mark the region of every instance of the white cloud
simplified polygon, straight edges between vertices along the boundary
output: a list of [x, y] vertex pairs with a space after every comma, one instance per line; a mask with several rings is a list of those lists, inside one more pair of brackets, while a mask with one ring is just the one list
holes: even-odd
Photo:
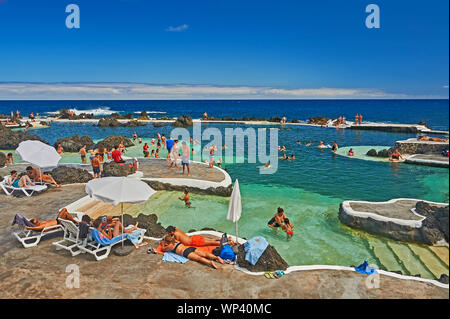
[[0, 99], [142, 99], [242, 99], [353, 99], [376, 98], [413, 98], [413, 96], [402, 94], [387, 93], [381, 90], [373, 89], [349, 88], [284, 88], [249, 86], [190, 85], [186, 84], [169, 85], [130, 83], [30, 83], [0, 82]]
[[189, 27], [189, 25], [185, 24], [181, 25], [176, 27], [170, 26], [166, 29], [166, 31], [171, 32], [182, 32], [188, 29]]
[[448, 90], [449, 86], [450, 85], [444, 85], [443, 88], [447, 88]]

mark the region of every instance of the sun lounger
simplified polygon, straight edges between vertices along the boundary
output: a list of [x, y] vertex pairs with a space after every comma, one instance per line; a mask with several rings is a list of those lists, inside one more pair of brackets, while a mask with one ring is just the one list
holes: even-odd
[[[88, 237], [92, 237], [94, 240], [86, 242], [84, 245], [78, 245], [78, 248], [84, 253], [88, 253], [94, 255], [97, 261], [105, 259], [109, 256], [111, 249], [114, 245], [122, 243], [128, 239], [128, 234], [121, 235], [121, 238], [114, 240], [113, 238], [113, 242], [107, 245], [102, 245], [99, 241], [94, 234], [97, 230], [93, 229]], [[140, 235], [138, 239], [138, 243], [142, 243], [146, 229], [137, 228], [138, 231], [140, 231]]]
[[24, 247], [24, 248], [28, 248], [32, 247], [37, 246], [41, 239], [43, 237], [53, 233], [59, 232], [63, 230], [61, 225], [56, 225], [48, 227], [38, 231], [34, 230], [27, 230], [25, 225], [19, 225], [19, 229], [13, 233], [13, 237], [14, 235]]
[[10, 196], [11, 195], [16, 191], [22, 192], [28, 197], [32, 196], [34, 192], [41, 192], [47, 189], [47, 185], [40, 185], [30, 186], [27, 188], [20, 187], [16, 187], [9, 185], [8, 180], [9, 176], [6, 176], [2, 182], [0, 182], [0, 187], [2, 188], [6, 195]]
[[64, 231], [64, 235], [62, 240], [52, 243], [56, 248], [56, 250], [64, 249], [70, 252], [73, 257], [83, 252], [79, 247], [82, 246], [86, 246], [89, 240], [91, 240], [89, 235], [85, 238], [79, 238], [79, 228], [74, 222], [67, 220], [61, 219], [59, 220]]

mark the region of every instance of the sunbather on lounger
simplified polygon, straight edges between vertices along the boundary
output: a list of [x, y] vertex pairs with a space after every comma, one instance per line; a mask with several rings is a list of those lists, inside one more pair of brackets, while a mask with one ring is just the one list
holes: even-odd
[[[167, 234], [174, 237], [178, 241], [187, 246], [203, 247], [204, 246], [220, 246], [220, 238], [207, 238], [200, 235], [195, 235], [189, 236], [182, 231], [178, 229], [173, 226], [168, 226], [166, 229]], [[230, 245], [234, 244], [230, 237], [229, 238]]]
[[17, 175], [17, 171], [14, 170], [10, 172], [10, 176], [8, 179], [8, 184], [16, 188], [27, 188], [30, 186], [35, 186], [35, 185], [27, 175], [25, 175], [19, 178]]
[[[100, 236], [104, 236], [106, 238], [110, 240], [114, 239], [115, 237], [123, 235], [125, 233], [130, 234], [137, 229], [138, 223], [133, 227], [125, 229], [121, 223], [117, 218], [112, 218], [111, 222], [105, 226], [103, 218], [97, 218], [93, 223], [93, 227], [99, 232]], [[136, 249], [149, 243], [145, 242], [147, 243], [142, 243], [134, 244]]]
[[114, 237], [122, 235], [123, 233], [127, 233], [131, 234], [133, 231], [137, 229], [138, 223], [133, 227], [128, 229], [125, 229], [119, 220], [113, 219], [111, 223], [102, 228], [103, 220], [98, 218], [93, 223], [93, 227], [97, 229], [102, 235], [111, 240]]
[[58, 223], [58, 218], [61, 219], [69, 220], [77, 224], [79, 223], [71, 216], [71, 214], [66, 210], [68, 209], [64, 208], [58, 213], [57, 219], [48, 220], [42, 221], [37, 221], [39, 220], [33, 218], [28, 220], [36, 226], [34, 227], [26, 227], [27, 230], [36, 230], [38, 231], [48, 227], [57, 225]]
[[214, 260], [224, 264], [224, 262], [221, 258], [210, 253], [207, 253], [199, 250], [194, 247], [188, 247], [184, 246], [181, 242], [176, 241], [173, 236], [167, 235], [162, 239], [161, 245], [161, 249], [165, 252], [169, 252], [169, 251], [192, 260], [211, 266], [215, 269], [219, 267], [212, 261]]
[[61, 185], [57, 184], [57, 183], [52, 176], [44, 174], [41, 174], [39, 170], [30, 166], [29, 165], [26, 169], [28, 176], [32, 179], [37, 182], [43, 182], [52, 184], [56, 186], [57, 187], [61, 187]]

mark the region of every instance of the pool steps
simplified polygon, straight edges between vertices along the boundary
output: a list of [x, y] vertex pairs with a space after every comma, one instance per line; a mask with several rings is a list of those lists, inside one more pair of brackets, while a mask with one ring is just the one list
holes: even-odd
[[442, 273], [449, 274], [448, 260], [449, 258], [449, 251], [448, 247], [426, 246], [417, 244], [386, 241], [373, 237], [366, 238], [373, 253], [385, 270], [396, 272], [400, 271], [404, 274], [414, 276], [418, 274], [423, 278], [430, 279], [439, 279]]

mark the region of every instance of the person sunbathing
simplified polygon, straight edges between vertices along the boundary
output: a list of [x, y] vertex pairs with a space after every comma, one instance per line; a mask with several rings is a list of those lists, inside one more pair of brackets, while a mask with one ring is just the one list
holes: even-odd
[[[209, 246], [220, 246], [220, 238], [207, 238], [203, 236], [199, 235], [195, 235], [189, 236], [187, 234], [173, 226], [167, 226], [166, 231], [167, 235], [173, 236], [176, 240], [187, 246], [194, 246], [198, 247]], [[229, 242], [233, 243], [230, 237], [229, 238]]]
[[17, 171], [14, 170], [10, 172], [10, 176], [8, 179], [8, 184], [16, 188], [29, 188], [29, 186], [35, 186], [35, 185], [30, 178], [26, 175], [23, 176], [19, 178], [17, 175]]
[[57, 184], [57, 183], [52, 176], [44, 174], [41, 174], [37, 168], [34, 168], [30, 166], [29, 166], [26, 168], [27, 174], [30, 178], [36, 182], [43, 182], [52, 184], [59, 188], [62, 185]]
[[93, 227], [98, 230], [100, 234], [110, 240], [117, 236], [119, 236], [125, 233], [131, 234], [133, 231], [137, 229], [138, 223], [138, 221], [134, 227], [127, 229], [125, 229], [121, 223], [118, 218], [112, 218], [110, 223], [106, 225], [104, 225], [104, 220], [101, 218], [97, 218], [93, 223]]
[[26, 227], [27, 230], [42, 230], [45, 228], [53, 226], [60, 224], [59, 223], [58, 219], [62, 219], [69, 220], [75, 223], [75, 224], [79, 224], [78, 223], [67, 210], [66, 208], [63, 208], [58, 214], [56, 219], [46, 220], [42, 221], [38, 221], [38, 220], [33, 218], [28, 220], [36, 226], [32, 227]]
[[218, 261], [219, 263], [224, 264], [224, 262], [221, 258], [210, 253], [204, 252], [194, 247], [187, 247], [170, 235], [166, 235], [161, 242], [161, 250], [164, 252], [172, 252], [176, 254], [197, 262], [212, 266], [215, 270], [218, 268], [214, 261]]
[[448, 138], [439, 138], [433, 137], [423, 136], [417, 139], [420, 141], [430, 141], [443, 142], [447, 142], [448, 140]]

